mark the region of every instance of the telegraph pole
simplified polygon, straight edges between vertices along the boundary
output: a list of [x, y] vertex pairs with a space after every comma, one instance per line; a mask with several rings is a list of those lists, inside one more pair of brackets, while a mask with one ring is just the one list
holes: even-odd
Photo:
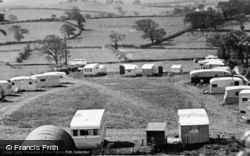
[[249, 57], [248, 46], [248, 41], [246, 41], [246, 65], [248, 70], [248, 61]]
[[67, 56], [68, 58], [67, 54], [68, 50], [67, 52], [68, 48], [67, 50], [67, 43], [66, 36], [64, 37], [65, 47], [65, 66], [67, 67], [68, 63]]

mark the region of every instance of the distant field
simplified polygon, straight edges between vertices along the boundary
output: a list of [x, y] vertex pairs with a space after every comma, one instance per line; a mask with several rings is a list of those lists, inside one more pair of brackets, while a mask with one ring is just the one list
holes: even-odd
[[[60, 31], [60, 27], [61, 27], [63, 23], [61, 22], [37, 22], [35, 23], [22, 23], [16, 24], [14, 25], [19, 25], [29, 30], [29, 33], [27, 34], [25, 34], [23, 41], [36, 40], [43, 39], [45, 36], [53, 34], [61, 36], [62, 35]], [[10, 29], [11, 25], [1, 25], [1, 29], [3, 29], [7, 31], [7, 36], [1, 37], [1, 42], [14, 41], [15, 41], [13, 33], [9, 31], [9, 27]]]
[[15, 51], [13, 52], [0, 52], [0, 62], [16, 62], [16, 58], [17, 58], [19, 52], [17, 51], [18, 52]]
[[28, 76], [36, 73], [40, 73], [50, 70], [50, 67], [46, 66], [23, 66], [13, 67], [2, 65], [0, 63], [0, 72], [1, 70], [0, 76], [0, 80], [10, 79], [10, 78], [18, 76]]
[[129, 60], [153, 60], [176, 59], [188, 59], [201, 58], [206, 56], [210, 54], [212, 54], [216, 55], [217, 50], [191, 50], [173, 49], [127, 49], [123, 51], [128, 59]]

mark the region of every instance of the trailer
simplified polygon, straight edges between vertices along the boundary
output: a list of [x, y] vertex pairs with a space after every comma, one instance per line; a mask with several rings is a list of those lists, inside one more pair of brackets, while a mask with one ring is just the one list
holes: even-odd
[[250, 100], [250, 90], [243, 90], [239, 92], [239, 111], [242, 112], [246, 112], [247, 108], [246, 109], [248, 100]]
[[40, 87], [52, 87], [59, 86], [60, 82], [60, 76], [58, 74], [54, 73], [45, 73], [41, 74], [36, 74], [31, 76], [32, 78], [36, 78], [37, 80], [37, 86]]
[[39, 86], [37, 85], [38, 83], [36, 82], [38, 82], [36, 78], [27, 76], [18, 76], [20, 77], [15, 77], [10, 79], [11, 87], [13, 91], [33, 91], [37, 90]]
[[131, 76], [137, 76], [141, 74], [141, 70], [138, 65], [130, 64], [123, 64], [121, 65], [120, 66], [120, 75]]
[[224, 105], [225, 104], [238, 104], [239, 102], [239, 95], [240, 91], [245, 90], [250, 90], [250, 86], [242, 85], [238, 86], [230, 86], [225, 88], [225, 92], [223, 100]]
[[220, 94], [225, 93], [225, 87], [232, 86], [236, 86], [243, 85], [243, 82], [241, 78], [237, 77], [219, 77], [215, 78], [212, 78], [210, 81], [209, 86], [210, 94]]
[[232, 75], [231, 72], [228, 71], [223, 69], [200, 69], [196, 70], [193, 70], [190, 72], [191, 82], [196, 84], [197, 83], [201, 82], [202, 80], [203, 82], [204, 83], [209, 83], [210, 79], [217, 77], [227, 77]]
[[83, 150], [88, 149], [94, 149], [102, 147], [106, 133], [106, 117], [105, 110], [103, 109], [86, 109], [82, 110], [77, 110], [71, 121], [70, 126], [71, 135], [73, 138], [75, 142], [77, 149]]

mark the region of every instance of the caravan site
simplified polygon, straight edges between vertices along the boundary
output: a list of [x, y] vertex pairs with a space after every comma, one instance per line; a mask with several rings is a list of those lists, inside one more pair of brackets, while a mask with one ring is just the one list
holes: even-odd
[[[29, 146], [37, 140], [36, 147], [40, 148], [44, 144], [60, 148], [63, 140], [64, 145], [63, 150], [52, 154], [92, 155], [247, 155], [249, 150], [250, 110], [250, 72], [249, 67], [250, 45], [249, 2], [245, 0], [191, 0], [71, 0], [2, 0], [0, 4], [0, 98], [0, 147], [8, 140], [17, 140], [21, 146]], [[10, 151], [0, 150], [0, 155], [4, 155]], [[20, 150], [23, 155], [28, 151]]]

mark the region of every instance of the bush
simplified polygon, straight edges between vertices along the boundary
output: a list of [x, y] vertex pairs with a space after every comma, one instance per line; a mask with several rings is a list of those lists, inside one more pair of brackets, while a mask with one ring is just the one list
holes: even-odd
[[26, 59], [31, 55], [31, 51], [32, 51], [29, 44], [28, 44], [24, 47], [24, 51], [19, 53], [18, 57], [16, 58], [16, 62], [21, 63], [22, 63], [22, 61]]

